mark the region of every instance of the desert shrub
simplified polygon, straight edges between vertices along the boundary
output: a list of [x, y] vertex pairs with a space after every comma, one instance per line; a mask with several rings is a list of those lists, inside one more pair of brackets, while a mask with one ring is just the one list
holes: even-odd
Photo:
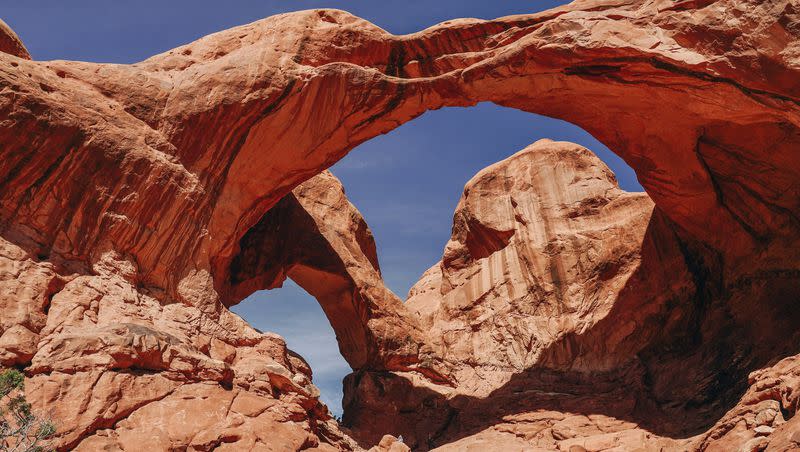
[[24, 375], [17, 370], [13, 369], [0, 373], [0, 451], [7, 452], [37, 452], [45, 450], [45, 441], [54, 435], [56, 429], [52, 422], [38, 419], [32, 412], [30, 404], [26, 401], [24, 393]]

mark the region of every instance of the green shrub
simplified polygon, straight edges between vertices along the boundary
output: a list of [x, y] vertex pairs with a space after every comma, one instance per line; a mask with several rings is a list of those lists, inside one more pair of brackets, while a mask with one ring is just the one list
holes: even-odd
[[0, 374], [0, 451], [40, 452], [44, 450], [43, 442], [53, 436], [56, 430], [55, 426], [52, 422], [37, 419], [31, 410], [31, 406], [26, 400], [24, 394], [24, 375], [17, 370], [11, 369]]

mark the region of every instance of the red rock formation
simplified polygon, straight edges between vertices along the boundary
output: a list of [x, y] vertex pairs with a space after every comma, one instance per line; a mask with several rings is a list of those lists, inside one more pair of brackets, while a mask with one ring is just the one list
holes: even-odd
[[[258, 289], [279, 287], [286, 277], [290, 277], [318, 300], [336, 332], [342, 354], [354, 369], [366, 367], [378, 369], [388, 365], [395, 370], [410, 369], [404, 357], [426, 355], [410, 337], [421, 334], [411, 316], [407, 315], [401, 300], [385, 287], [381, 277], [374, 240], [366, 223], [354, 206], [350, 204], [339, 181], [331, 173], [325, 172], [298, 187], [277, 204], [242, 238], [240, 245], [241, 253], [232, 261], [228, 292], [232, 294], [228, 299], [241, 300]], [[441, 379], [433, 368], [419, 369], [434, 379]], [[370, 323], [382, 322], [377, 332]]]
[[[442, 450], [462, 450], [466, 448], [568, 450], [575, 445], [590, 450], [647, 448], [651, 450], [731, 450], [747, 445], [766, 445], [774, 428], [787, 432], [786, 422], [796, 413], [796, 356], [746, 377], [748, 370], [765, 363], [764, 358], [782, 355], [766, 352], [765, 343], [786, 350], [786, 344], [762, 333], [759, 344], [746, 336], [747, 327], [728, 312], [734, 297], [709, 296], [710, 283], [700, 279], [697, 260], [704, 258], [702, 246], [680, 238], [681, 229], [663, 215], [643, 193], [625, 193], [618, 188], [614, 176], [597, 157], [578, 145], [541, 140], [507, 159], [481, 171], [466, 186], [454, 216], [453, 233], [441, 261], [428, 270], [410, 292], [407, 304], [416, 311], [435, 351], [452, 371], [453, 385], [435, 385], [410, 373], [359, 371], [346, 379], [345, 421], [364, 443], [374, 442], [383, 430], [402, 434], [412, 447], [422, 450], [442, 445]], [[775, 312], [765, 312], [777, 330], [792, 321], [777, 319]], [[729, 331], [735, 327], [741, 335], [732, 340]], [[785, 335], [797, 334], [786, 326]]]
[[[542, 13], [488, 21], [454, 20], [411, 35], [397, 37], [342, 11], [316, 10], [275, 16], [213, 35], [133, 65], [30, 61], [12, 31], [0, 30], [0, 256], [0, 361], [29, 368], [31, 397], [63, 420], [60, 446], [111, 447], [148, 430], [146, 421], [191, 407], [183, 397], [195, 392], [221, 410], [205, 421], [164, 428], [158, 444], [207, 447], [230, 440], [255, 445], [254, 423], [292, 429], [286, 447], [302, 448], [323, 441], [343, 447], [349, 443], [319, 407], [304, 364], [273, 337], [258, 334], [225, 309], [256, 289], [271, 287], [289, 273], [318, 296], [336, 329], [344, 356], [360, 373], [351, 378], [351, 387], [398, 376], [398, 385], [446, 383], [460, 392], [473, 358], [460, 337], [456, 351], [429, 337], [417, 319], [380, 285], [378, 270], [356, 220], [314, 210], [302, 231], [327, 244], [322, 250], [275, 251], [259, 227], [281, 213], [292, 190], [345, 155], [351, 148], [432, 108], [486, 101], [569, 120], [592, 133], [631, 164], [657, 208], [644, 235], [639, 267], [606, 315], [576, 301], [562, 324], [519, 334], [551, 345], [530, 354], [511, 338], [492, 338], [489, 349], [514, 349], [499, 372], [536, 365], [502, 387], [523, 391], [535, 382], [558, 393], [560, 379], [577, 394], [574, 403], [586, 407], [597, 387], [608, 388], [606, 402], [597, 402], [597, 411], [618, 401], [639, 400], [674, 409], [669, 438], [698, 433], [717, 418], [722, 420], [708, 442], [724, 436], [731, 446], [761, 435], [722, 415], [747, 391], [746, 373], [797, 351], [797, 283], [800, 278], [799, 95], [797, 6], [790, 0], [638, 1], [585, 0]], [[507, 243], [519, 246], [500, 217], [462, 226], [454, 241], [444, 292], [458, 291], [473, 263]], [[558, 265], [584, 262], [585, 257], [555, 258], [538, 294], [591, 292], [599, 287], [616, 288], [630, 267], [575, 273]], [[233, 408], [230, 397], [241, 393], [278, 402], [274, 412]], [[561, 275], [613, 275], [594, 287], [572, 287]], [[273, 268], [253, 258], [251, 244], [282, 258]], [[437, 386], [426, 400], [445, 418], [451, 414]], [[483, 431], [465, 420], [460, 432], [434, 432], [442, 438]], [[520, 280], [467, 285], [471, 288], [520, 287]], [[494, 395], [529, 409], [531, 401], [512, 393]], [[602, 415], [617, 419], [630, 413], [630, 407], [611, 407]], [[634, 389], [629, 398], [615, 397], [622, 381]], [[514, 295], [515, 307], [528, 315], [525, 297]], [[672, 296], [639, 297], [666, 287]], [[795, 408], [781, 404], [787, 427]], [[776, 441], [794, 441], [780, 426]], [[430, 313], [428, 326], [448, 318]], [[356, 237], [337, 240], [337, 228]], [[619, 320], [629, 329], [612, 334]], [[235, 436], [219, 426], [239, 426]], [[488, 324], [477, 322], [485, 338]]]
[[[305, 448], [349, 449], [358, 448], [339, 428], [319, 399], [319, 392], [311, 382], [311, 370], [302, 358], [290, 351], [278, 335], [259, 333], [220, 304], [195, 306], [166, 299], [162, 291], [140, 285], [133, 262], [111, 252], [104, 254], [87, 275], [53, 276], [52, 264], [37, 262], [20, 247], [4, 240], [3, 302], [8, 306], [18, 306], [25, 300], [44, 303], [47, 315], [42, 324], [20, 325], [4, 330], [3, 339], [16, 346], [3, 348], [9, 363], [29, 360], [27, 389], [30, 401], [58, 421], [60, 448], [82, 450], [114, 449], [141, 450], [142, 446], [157, 450], [186, 447], [203, 450], [219, 446], [233, 450], [249, 450], [267, 446], [290, 450]], [[353, 225], [364, 225], [357, 211], [343, 200], [341, 186], [332, 176], [322, 173], [286, 197], [302, 210], [296, 200], [306, 192], [331, 193], [336, 204], [326, 205], [322, 197], [316, 199], [315, 211], [304, 215], [324, 214], [334, 209], [353, 220], [337, 231], [354, 243], [340, 239], [341, 246], [353, 248], [356, 237], [374, 248], [369, 230], [346, 230]], [[201, 300], [206, 288], [196, 285], [182, 290]], [[48, 278], [53, 278], [43, 293], [31, 289]], [[25, 332], [20, 337], [38, 340], [15, 342], [14, 330]], [[278, 228], [296, 227], [300, 224], [284, 222]], [[311, 240], [322, 240], [308, 231]], [[15, 321], [15, 317], [3, 317], [3, 321]]]
[[[439, 355], [456, 366], [469, 363], [462, 371], [473, 375], [481, 367], [486, 372], [511, 375], [540, 363], [548, 350], [570, 333], [583, 332], [608, 314], [632, 275], [640, 267], [640, 251], [653, 208], [652, 202], [645, 193], [625, 193], [618, 188], [615, 177], [605, 165], [587, 149], [574, 144], [541, 140], [509, 158], [483, 170], [468, 182], [455, 213], [452, 237], [445, 248], [442, 261], [434, 265], [410, 292], [408, 305], [420, 315], [424, 329], [431, 332]], [[601, 370], [613, 368], [613, 342], [607, 337], [596, 345], [608, 348], [597, 358], [608, 362], [589, 362], [575, 357], [564, 364], [575, 369]], [[638, 298], [641, 305], [658, 303]], [[666, 299], [668, 293], [657, 294]], [[465, 375], [458, 380], [471, 379]]]
[[[649, 422], [669, 423], [667, 418], [642, 385], [647, 366], [630, 362], [655, 334], [641, 324], [659, 322], [669, 302], [679, 297], [692, 285], [681, 259], [656, 250], [677, 250], [674, 239], [665, 244], [659, 217], [646, 193], [623, 193], [609, 169], [591, 152], [575, 144], [542, 140], [479, 173], [468, 182], [454, 215], [453, 233], [440, 262], [433, 266], [410, 292], [407, 304], [416, 312], [436, 351], [453, 371], [454, 387], [433, 385], [406, 374], [358, 373], [348, 379], [345, 421], [367, 442], [375, 442], [378, 432], [392, 428], [409, 440], [411, 446], [423, 449], [452, 442], [453, 450], [474, 444], [491, 443], [499, 450], [511, 450], [523, 444], [551, 450], [577, 444], [618, 444], [628, 448], [646, 443], [674, 448], [682, 444], [639, 428], [645, 406]], [[658, 271], [642, 278], [642, 272], [672, 265], [671, 279], [660, 278]], [[390, 410], [382, 406], [380, 392], [396, 401]]]
[[[268, 447], [291, 450], [319, 447], [324, 450], [359, 448], [341, 431], [319, 399], [319, 392], [311, 382], [311, 370], [302, 358], [287, 349], [282, 337], [258, 332], [218, 303], [202, 308], [165, 299], [162, 291], [137, 285], [135, 264], [111, 252], [103, 255], [88, 274], [62, 277], [52, 272], [53, 264], [37, 262], [22, 248], [3, 239], [2, 300], [11, 312], [32, 303], [41, 303], [46, 314], [38, 323], [23, 323], [18, 316], [3, 316], [4, 323], [21, 322], [3, 330], [3, 347], [5, 366], [27, 360], [29, 400], [58, 421], [60, 448], [82, 450], [115, 449], [140, 450], [143, 446], [158, 450], [187, 446], [197, 450], [218, 447], [246, 450]], [[356, 209], [347, 201], [340, 183], [327, 171], [301, 185], [279, 202], [262, 221], [269, 229], [256, 227], [243, 241], [258, 240], [249, 247], [254, 253], [241, 255], [232, 281], [251, 271], [264, 287], [276, 287], [288, 275], [305, 284], [319, 300], [339, 332], [343, 353], [353, 352], [376, 351], [367, 344], [360, 322], [401, 307], [393, 306], [380, 279], [372, 234]], [[182, 290], [200, 299], [206, 289], [200, 285]], [[387, 438], [378, 450], [404, 451]], [[362, 336], [356, 345], [340, 334], [351, 331]], [[247, 278], [232, 288], [239, 290], [253, 282]], [[264, 256], [284, 258], [270, 262], [274, 267], [267, 267]], [[291, 231], [292, 237], [262, 235]], [[392, 350], [402, 351], [405, 344], [389, 344]], [[393, 316], [386, 323], [404, 321], [402, 316]], [[303, 279], [310, 273], [318, 278], [311, 283]], [[393, 336], [387, 334], [372, 340], [385, 341]], [[345, 298], [348, 291], [363, 291]], [[403, 323], [394, 327], [409, 331]]]
[[5, 22], [0, 19], [0, 52], [9, 54], [26, 59], [32, 59], [29, 53], [22, 42], [16, 34]]

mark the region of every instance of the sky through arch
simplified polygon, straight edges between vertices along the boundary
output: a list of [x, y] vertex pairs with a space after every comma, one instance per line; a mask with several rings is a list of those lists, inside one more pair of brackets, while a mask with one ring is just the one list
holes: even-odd
[[[381, 266], [388, 286], [402, 298], [424, 270], [437, 261], [449, 236], [453, 211], [466, 182], [481, 169], [508, 156], [540, 138], [573, 141], [594, 150], [617, 175], [624, 190], [641, 190], [630, 167], [582, 129], [563, 121], [483, 103], [471, 108], [449, 108], [427, 113], [392, 132], [362, 144], [331, 169], [342, 181], [349, 197], [363, 215], [375, 234]], [[35, 60], [64, 59], [130, 64], [212, 33], [280, 13], [309, 8], [337, 8], [352, 12], [395, 34], [411, 33], [451, 18], [472, 17], [487, 19], [519, 13], [529, 13], [568, 3], [560, 0], [487, 2], [483, 0], [461, 0], [376, 2], [372, 0], [219, 1], [203, 0], [140, 1], [130, 2], [41, 0], [36, 2], [5, 2], [2, 17], [20, 36]], [[283, 289], [258, 292], [233, 309], [260, 330], [277, 332], [285, 337], [290, 347], [305, 357], [311, 365], [324, 402], [336, 413], [341, 413], [341, 378], [350, 370], [338, 352], [334, 334], [317, 302], [289, 280]]]
[[[382, 273], [387, 286], [403, 299], [424, 271], [440, 259], [451, 230], [453, 213], [466, 182], [478, 171], [513, 154], [541, 138], [575, 142], [592, 150], [615, 172], [622, 188], [629, 191], [642, 191], [634, 172], [616, 155], [581, 128], [564, 121], [482, 102], [476, 106], [464, 108], [452, 107], [428, 112], [385, 135], [378, 136], [362, 144], [330, 169], [342, 181], [349, 199], [361, 212], [375, 236]], [[290, 347], [307, 359], [314, 372], [314, 381], [321, 391], [323, 400], [336, 415], [341, 414], [342, 378], [351, 370], [338, 352], [333, 332], [316, 300], [288, 279], [283, 289], [257, 292], [232, 309], [260, 329], [277, 332], [286, 338]]]

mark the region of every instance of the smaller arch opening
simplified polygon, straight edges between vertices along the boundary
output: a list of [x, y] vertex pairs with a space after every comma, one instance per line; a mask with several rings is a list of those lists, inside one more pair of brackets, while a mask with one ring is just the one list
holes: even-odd
[[274, 289], [257, 291], [235, 306], [230, 309], [260, 331], [277, 333], [284, 338], [289, 349], [303, 357], [311, 367], [313, 374], [313, 383], [320, 389], [320, 399], [329, 409], [334, 416], [341, 418], [342, 414], [343, 378], [351, 372], [351, 368], [339, 352], [335, 333], [317, 300], [291, 279], [287, 278], [282, 287]]

